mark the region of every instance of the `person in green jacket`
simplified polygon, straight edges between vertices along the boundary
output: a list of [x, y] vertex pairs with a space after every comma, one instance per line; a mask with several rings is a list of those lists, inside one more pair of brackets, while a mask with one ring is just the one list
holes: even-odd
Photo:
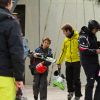
[[71, 100], [75, 92], [75, 96], [74, 100], [80, 100], [81, 95], [82, 96], [81, 92], [81, 88], [80, 75], [80, 71], [81, 67], [80, 62], [80, 58], [78, 46], [78, 40], [79, 36], [78, 32], [73, 29], [71, 25], [67, 24], [68, 25], [65, 25], [62, 29], [63, 32], [66, 37], [63, 44], [61, 53], [59, 59], [57, 61], [58, 68], [61, 68], [61, 65], [65, 59], [66, 71], [66, 77], [68, 92], [68, 100]]

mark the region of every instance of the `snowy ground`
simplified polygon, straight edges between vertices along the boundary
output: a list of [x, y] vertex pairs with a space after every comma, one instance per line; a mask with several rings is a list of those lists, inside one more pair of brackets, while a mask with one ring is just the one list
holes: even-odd
[[[65, 90], [63, 91], [57, 88], [53, 87], [49, 86], [51, 87], [48, 87], [48, 99], [46, 100], [67, 100], [67, 92], [66, 91], [68, 90]], [[27, 100], [34, 100], [33, 96], [32, 87], [33, 86], [26, 86], [25, 89], [25, 94], [24, 92], [25, 96], [29, 99]], [[82, 93], [84, 96], [84, 86], [82, 89]], [[85, 97], [82, 97], [81, 100], [85, 100], [83, 98]]]

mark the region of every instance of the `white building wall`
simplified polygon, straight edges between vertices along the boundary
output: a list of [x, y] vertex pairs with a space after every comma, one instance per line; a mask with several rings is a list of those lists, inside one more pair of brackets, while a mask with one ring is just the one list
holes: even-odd
[[[26, 18], [25, 23], [25, 35], [28, 40], [30, 49], [33, 50], [35, 49], [33, 48], [36, 48], [39, 44], [39, 39], [40, 41], [39, 36], [39, 0], [19, 0], [18, 4], [20, 5], [21, 4], [25, 4], [26, 8], [26, 13], [25, 20]], [[33, 78], [32, 80], [32, 75], [30, 73], [29, 66], [28, 68], [29, 64], [29, 59], [27, 59], [26, 62], [25, 72], [25, 76], [26, 84], [32, 84]]]

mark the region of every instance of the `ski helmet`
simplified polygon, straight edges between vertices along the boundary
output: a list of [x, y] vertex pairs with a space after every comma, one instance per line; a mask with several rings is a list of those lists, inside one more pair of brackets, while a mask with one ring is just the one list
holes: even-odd
[[41, 63], [39, 63], [36, 67], [36, 71], [40, 74], [42, 74], [46, 72], [47, 71], [47, 67], [45, 66]]
[[100, 25], [99, 22], [98, 22], [95, 20], [90, 20], [88, 23], [88, 28], [91, 30], [95, 29], [93, 28], [100, 29]]

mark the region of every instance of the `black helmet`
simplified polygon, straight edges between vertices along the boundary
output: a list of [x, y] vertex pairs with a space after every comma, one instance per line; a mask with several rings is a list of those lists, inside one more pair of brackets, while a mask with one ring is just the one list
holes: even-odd
[[100, 29], [100, 25], [99, 22], [98, 22], [95, 20], [90, 20], [88, 23], [88, 28], [91, 30], [95, 29], [93, 28]]

